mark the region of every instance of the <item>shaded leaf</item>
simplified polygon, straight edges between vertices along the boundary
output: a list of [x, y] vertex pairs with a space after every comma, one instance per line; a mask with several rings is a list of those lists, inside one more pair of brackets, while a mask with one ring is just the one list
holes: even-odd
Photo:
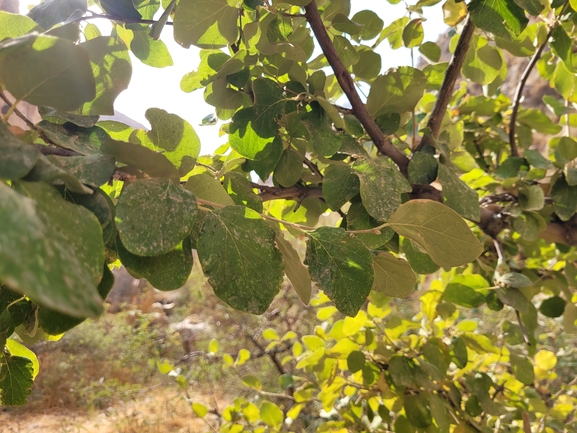
[[93, 100], [95, 96], [95, 81], [87, 52], [81, 47], [68, 40], [44, 35], [28, 35], [0, 43], [0, 79], [5, 87], [15, 98], [24, 100], [34, 105], [47, 105], [60, 110], [69, 111], [79, 108], [83, 103]]
[[297, 253], [291, 244], [286, 240], [282, 234], [277, 232], [275, 238], [276, 244], [283, 257], [285, 272], [293, 287], [299, 297], [303, 303], [308, 304], [310, 300], [312, 281], [308, 270], [303, 264]]
[[32, 389], [34, 368], [32, 360], [19, 356], [6, 356], [0, 368], [0, 403], [6, 406], [24, 405], [28, 396], [30, 395]]
[[340, 311], [349, 316], [355, 316], [370, 292], [374, 279], [373, 260], [370, 253], [359, 239], [339, 228], [321, 227], [309, 234], [305, 264], [309, 266], [311, 277], [335, 304]]
[[0, 159], [0, 179], [16, 180], [23, 177], [29, 173], [41, 156], [39, 150], [33, 146], [20, 140], [10, 132], [7, 126], [2, 122], [0, 122], [0, 153], [2, 156]]
[[391, 215], [395, 212], [401, 203], [401, 194], [412, 190], [410, 185], [398, 170], [383, 158], [376, 159], [367, 159], [357, 160], [353, 166], [353, 172], [360, 178], [360, 191], [363, 204], [369, 214], [378, 221], [387, 221]]
[[173, 250], [163, 255], [145, 257], [135, 255], [125, 249], [120, 240], [117, 240], [116, 246], [119, 258], [130, 274], [136, 278], [145, 278], [155, 289], [166, 291], [175, 290], [183, 286], [187, 281], [192, 269], [193, 263], [191, 242], [187, 237]]
[[28, 16], [38, 23], [43, 29], [48, 30], [58, 24], [66, 21], [79, 10], [83, 15], [87, 10], [87, 0], [44, 0], [39, 4], [32, 8], [28, 14]]
[[195, 196], [190, 192], [166, 179], [149, 179], [145, 180], [137, 180], [125, 186], [118, 200], [116, 211], [116, 223], [122, 242], [126, 249], [134, 254], [142, 256], [158, 256], [172, 251], [186, 236], [192, 228], [197, 211]]
[[395, 257], [389, 253], [381, 253], [374, 257], [374, 265], [375, 275], [372, 289], [379, 291], [388, 296], [400, 298], [406, 298], [414, 289], [417, 282], [417, 277], [408, 262], [404, 260]]
[[330, 165], [325, 170], [322, 186], [323, 196], [329, 206], [332, 210], [338, 210], [353, 197], [359, 193], [360, 189], [360, 185], [359, 178], [353, 172], [350, 166], [346, 165]]
[[375, 117], [380, 114], [387, 113], [395, 113], [411, 111], [423, 95], [425, 89], [426, 77], [420, 70], [406, 66], [403, 66], [396, 69], [391, 69], [384, 75], [377, 77], [374, 81], [367, 99], [367, 108], [371, 114]]
[[13, 289], [30, 297], [39, 303], [69, 314], [84, 317], [96, 317], [102, 310], [102, 302], [96, 290], [104, 260], [104, 247], [100, 225], [92, 213], [81, 207], [66, 203], [52, 187], [42, 183], [28, 183], [18, 182], [18, 188], [25, 196], [18, 193], [4, 184], [0, 182], [0, 226], [4, 228], [0, 233], [0, 279]]
[[198, 255], [204, 271], [217, 296], [232, 307], [247, 312], [258, 314], [264, 313], [278, 292], [283, 274], [283, 267], [281, 255], [274, 243], [275, 233], [257, 213], [250, 209], [240, 206], [230, 206], [207, 214], [197, 246]]

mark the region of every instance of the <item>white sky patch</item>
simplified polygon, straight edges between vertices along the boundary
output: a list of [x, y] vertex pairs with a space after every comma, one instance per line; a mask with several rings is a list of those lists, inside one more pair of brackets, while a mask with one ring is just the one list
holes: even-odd
[[[153, 68], [143, 64], [130, 53], [133, 67], [132, 79], [128, 89], [121, 93], [116, 100], [115, 109], [149, 128], [149, 124], [145, 117], [146, 110], [151, 107], [157, 107], [178, 115], [189, 122], [200, 137], [202, 154], [212, 153], [216, 148], [226, 141], [226, 137], [219, 137], [219, 125], [209, 126], [198, 126], [204, 117], [214, 112], [214, 107], [205, 103], [202, 89], [189, 93], [184, 93], [180, 88], [180, 81], [185, 74], [196, 69], [199, 63], [199, 49], [194, 47], [184, 49], [174, 41], [171, 26], [165, 26], [161, 37], [172, 56], [174, 65], [166, 68]], [[352, 0], [352, 15], [360, 10], [369, 9], [377, 13], [387, 25], [406, 14], [404, 4], [392, 5], [384, 0]], [[402, 48], [393, 51], [386, 40], [376, 50], [382, 57], [382, 73], [392, 67], [411, 66], [410, 49]], [[427, 19], [423, 23], [425, 34], [425, 41], [436, 41], [439, 34], [445, 32], [447, 27], [444, 23], [441, 4], [425, 9]], [[33, 5], [37, 4], [38, 0], [20, 0], [20, 12], [25, 15]], [[90, 20], [104, 29], [109, 29], [109, 23], [98, 20]], [[416, 65], [419, 55], [415, 48], [414, 56]]]

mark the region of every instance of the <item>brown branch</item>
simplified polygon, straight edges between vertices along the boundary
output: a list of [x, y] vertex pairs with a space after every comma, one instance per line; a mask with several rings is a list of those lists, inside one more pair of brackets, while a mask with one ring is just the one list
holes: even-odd
[[350, 74], [342, 62], [329, 36], [320, 16], [315, 0], [312, 0], [305, 8], [305, 16], [328, 62], [332, 68], [339, 84], [351, 104], [353, 112], [364, 127], [368, 134], [379, 151], [393, 160], [397, 165], [402, 173], [406, 174], [409, 159], [390, 142], [383, 134], [368, 111], [355, 88], [354, 82]]
[[509, 128], [509, 143], [511, 156], [519, 156], [519, 152], [516, 143], [515, 133], [516, 125], [516, 120], [520, 106], [521, 100], [525, 86], [530, 74], [543, 52], [551, 36], [555, 26], [552, 26], [547, 34], [544, 42], [535, 53], [525, 69], [516, 89], [514, 97], [514, 103], [510, 119]]
[[435, 147], [435, 141], [439, 134], [442, 121], [448, 105], [453, 94], [454, 88], [458, 78], [471, 41], [474, 33], [475, 27], [469, 17], [460, 36], [452, 59], [446, 71], [445, 77], [437, 96], [437, 99], [427, 125], [430, 131], [430, 135], [425, 135], [418, 145], [414, 149], [415, 152], [420, 150], [427, 145]]

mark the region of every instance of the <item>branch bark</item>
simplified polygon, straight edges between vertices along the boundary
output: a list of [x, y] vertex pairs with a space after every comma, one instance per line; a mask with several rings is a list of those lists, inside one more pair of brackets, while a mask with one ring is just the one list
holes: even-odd
[[435, 141], [438, 137], [442, 121], [446, 110], [452, 96], [455, 85], [460, 74], [461, 69], [472, 39], [474, 33], [475, 27], [469, 17], [467, 20], [457, 44], [453, 57], [448, 67], [442, 84], [437, 96], [437, 99], [427, 125], [430, 131], [430, 135], [425, 135], [418, 145], [414, 149], [415, 152], [420, 150], [427, 145], [435, 147]]
[[393, 160], [397, 165], [402, 173], [406, 175], [409, 159], [403, 153], [393, 146], [389, 139], [384, 136], [365, 106], [356, 90], [354, 82], [350, 74], [342, 62], [329, 36], [320, 16], [315, 0], [312, 0], [305, 8], [305, 16], [328, 62], [332, 68], [339, 84], [351, 104], [353, 112], [364, 127], [368, 134], [379, 151]]
[[511, 156], [519, 157], [519, 152], [516, 143], [515, 131], [516, 127], [516, 120], [520, 106], [521, 100], [525, 86], [530, 74], [538, 61], [550, 39], [555, 26], [552, 26], [547, 34], [545, 41], [538, 49], [533, 56], [525, 69], [516, 89], [514, 97], [514, 103], [509, 124], [509, 144]]

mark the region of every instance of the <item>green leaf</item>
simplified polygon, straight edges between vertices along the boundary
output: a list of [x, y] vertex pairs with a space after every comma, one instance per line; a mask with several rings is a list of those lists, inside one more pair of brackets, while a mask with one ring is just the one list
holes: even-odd
[[224, 188], [221, 183], [208, 173], [202, 173], [202, 174], [191, 176], [188, 180], [185, 186], [186, 189], [194, 193], [197, 198], [224, 205], [235, 205], [234, 201]]
[[467, 53], [463, 64], [462, 71], [464, 76], [481, 85], [486, 85], [494, 81], [498, 75], [503, 63], [503, 59], [500, 53], [496, 48], [489, 46], [487, 41], [483, 38], [478, 37], [474, 39]]
[[413, 200], [401, 205], [388, 221], [390, 226], [400, 235], [411, 239], [423, 247], [431, 257], [434, 262], [440, 266], [447, 267], [455, 267], [471, 262], [482, 253], [483, 247], [466, 224], [457, 213], [446, 206], [437, 202], [426, 200]]
[[75, 17], [78, 10], [83, 15], [87, 10], [87, 0], [44, 0], [39, 4], [32, 8], [28, 14], [28, 16], [38, 23], [43, 29], [48, 30], [60, 23], [67, 21], [73, 14]]
[[177, 42], [186, 48], [192, 45], [202, 48], [218, 48], [230, 45], [236, 42], [238, 35], [238, 8], [230, 6], [228, 0], [201, 0], [192, 2], [184, 2], [175, 9], [174, 22], [174, 37]]
[[59, 146], [72, 150], [83, 155], [102, 155], [100, 148], [103, 141], [110, 137], [105, 130], [99, 127], [82, 128], [70, 123], [66, 123], [62, 125], [56, 124], [43, 120], [37, 126], [48, 138]]
[[[346, 216], [346, 226], [349, 231], [372, 229], [380, 225], [376, 220], [369, 215], [362, 203], [355, 201], [350, 206]], [[375, 249], [380, 247], [387, 243], [395, 234], [393, 230], [387, 227], [378, 230], [374, 233], [359, 233], [355, 235], [370, 249]]]
[[425, 42], [419, 47], [419, 51], [422, 55], [426, 57], [430, 63], [436, 63], [440, 61], [441, 53], [440, 46], [433, 42]]
[[39, 107], [38, 110], [43, 119], [49, 122], [54, 123], [59, 123], [63, 120], [71, 123], [82, 128], [91, 128], [95, 126], [99, 119], [99, 116], [87, 116], [70, 113], [57, 110], [50, 107]]
[[560, 58], [563, 62], [568, 71], [575, 72], [575, 69], [573, 65], [573, 55], [572, 48], [573, 42], [564, 29], [560, 24], [553, 29], [551, 36], [551, 43], [550, 41], [551, 48], [554, 54]]
[[523, 10], [512, 0], [473, 0], [468, 4], [468, 8], [472, 22], [481, 29], [506, 39], [510, 39], [512, 34], [518, 36], [525, 28], [528, 22]]
[[158, 256], [172, 251], [186, 236], [191, 231], [197, 211], [195, 196], [190, 192], [166, 179], [149, 179], [147, 180], [137, 180], [125, 186], [118, 200], [118, 204], [116, 208], [116, 223], [122, 242], [126, 249], [134, 254], [142, 256]]
[[267, 157], [272, 150], [270, 144], [270, 140], [267, 133], [265, 138], [255, 130], [254, 115], [254, 110], [251, 108], [247, 109], [242, 109], [237, 112], [233, 118], [229, 133], [229, 141], [231, 148], [238, 152], [239, 154], [252, 160], [261, 160]]
[[260, 419], [266, 424], [270, 427], [279, 430], [284, 420], [284, 414], [282, 410], [275, 404], [271, 402], [267, 401], [263, 401], [260, 408]]
[[558, 296], [554, 296], [547, 299], [542, 302], [540, 308], [539, 306], [539, 311], [545, 316], [553, 318], [561, 317], [563, 314], [567, 303], [564, 299]]
[[410, 48], [418, 47], [422, 42], [424, 38], [424, 31], [422, 23], [422, 18], [418, 18], [410, 21], [405, 27], [402, 34], [403, 42], [405, 47]]
[[258, 314], [264, 313], [278, 292], [283, 273], [282, 257], [274, 243], [275, 233], [257, 213], [250, 209], [239, 206], [231, 206], [208, 213], [197, 246], [198, 255], [204, 271], [217, 296], [232, 307], [247, 312]]
[[6, 348], [11, 356], [16, 356], [28, 359], [32, 362], [33, 372], [33, 378], [35, 378], [39, 371], [39, 363], [36, 354], [22, 344], [17, 341], [9, 338], [6, 342]]
[[155, 40], [159, 39], [162, 31], [166, 24], [176, 4], [176, 0], [171, 0], [169, 4], [165, 8], [161, 16], [151, 27], [149, 35]]
[[[377, 77], [381, 70], [382, 66], [381, 56], [370, 49], [364, 49], [360, 46], [357, 50], [360, 59], [353, 65], [353, 71], [355, 78], [368, 81], [372, 81]], [[361, 130], [361, 136], [362, 134], [362, 128]]]
[[409, 387], [414, 386], [415, 376], [414, 362], [408, 358], [402, 355], [396, 355], [392, 356], [389, 360], [389, 370], [392, 379], [395, 385], [400, 386]]
[[353, 197], [359, 193], [360, 189], [360, 185], [359, 178], [353, 172], [350, 166], [346, 165], [338, 165], [330, 165], [325, 169], [322, 187], [323, 196], [329, 206], [333, 210], [338, 210]]
[[[0, 233], [0, 280], [4, 282], [12, 289], [30, 297], [40, 304], [45, 305], [71, 315], [83, 317], [95, 317], [102, 312], [102, 302], [96, 290], [104, 261], [104, 247], [100, 225], [92, 213], [81, 207], [66, 203], [52, 187], [42, 183], [30, 183], [18, 182], [17, 187], [24, 195], [19, 194], [4, 184], [0, 182], [0, 226], [4, 228]], [[53, 258], [47, 261], [47, 257]]]
[[411, 183], [419, 185], [428, 185], [437, 178], [438, 164], [437, 160], [434, 156], [424, 152], [416, 152], [411, 159], [408, 166], [408, 173]]
[[521, 382], [526, 385], [532, 385], [535, 379], [534, 368], [532, 364], [528, 358], [524, 356], [519, 356], [511, 352], [510, 359], [511, 365], [515, 378]]
[[153, 19], [156, 14], [160, 8], [161, 0], [131, 0], [135, 8], [139, 12], [143, 19]]
[[160, 68], [171, 66], [174, 64], [170, 53], [165, 43], [161, 40], [154, 40], [149, 36], [147, 31], [148, 27], [144, 26], [141, 30], [134, 30], [134, 36], [131, 42], [130, 47], [135, 56], [145, 64], [149, 66]]
[[396, 69], [391, 69], [384, 75], [379, 76], [374, 81], [367, 99], [367, 108], [371, 115], [375, 117], [381, 114], [407, 112], [413, 110], [416, 105], [423, 95], [425, 89], [426, 77], [420, 70], [406, 66], [403, 66]]
[[23, 179], [30, 182], [38, 182], [43, 181], [49, 183], [60, 183], [60, 180], [66, 187], [66, 188], [73, 192], [86, 194], [90, 194], [92, 190], [84, 186], [77, 178], [51, 163], [46, 156], [41, 155], [34, 167]]
[[275, 241], [278, 248], [282, 255], [286, 274], [298, 296], [304, 304], [308, 304], [311, 296], [311, 288], [312, 284], [311, 277], [308, 270], [303, 264], [294, 248], [284, 237], [281, 233], [276, 232]]
[[457, 336], [453, 338], [451, 344], [450, 353], [452, 360], [458, 368], [465, 368], [468, 362], [468, 354], [466, 345], [463, 339]]
[[514, 0], [517, 5], [529, 13], [530, 15], [537, 16], [543, 11], [544, 7], [538, 0]]
[[133, 0], [100, 0], [100, 3], [105, 12], [106, 12], [112, 16], [123, 19], [138, 20], [142, 18], [141, 14], [137, 11], [134, 5]]
[[258, 390], [262, 390], [262, 384], [261, 382], [256, 376], [252, 375], [246, 375], [242, 377], [242, 381], [245, 386]]
[[355, 373], [363, 369], [365, 365], [366, 361], [365, 355], [360, 351], [352, 351], [347, 358], [347, 365], [350, 373]]
[[113, 210], [114, 206], [108, 196], [101, 189], [97, 189], [91, 194], [80, 194], [74, 193], [68, 190], [65, 190], [63, 196], [67, 201], [83, 207], [93, 213], [97, 218], [101, 226], [103, 235], [103, 242], [106, 244], [115, 231], [113, 216]]
[[183, 176], [194, 168], [195, 159], [199, 156], [200, 150], [200, 139], [191, 125], [177, 115], [169, 113], [164, 110], [156, 108], [151, 108], [146, 111], [146, 117], [151, 125], [151, 130], [146, 133], [156, 148], [152, 149], [162, 153], [178, 168], [180, 176]]
[[[465, 284], [455, 281], [451, 281], [446, 287], [442, 297], [443, 300], [462, 306], [469, 308], [476, 308], [485, 303], [485, 295], [477, 291]], [[487, 285], [484, 287], [488, 287], [488, 283]]]
[[463, 217], [472, 221], [480, 221], [480, 211], [478, 194], [463, 182], [452, 169], [441, 163], [438, 168], [438, 173], [439, 181], [443, 188], [443, 200], [445, 204], [457, 212]]
[[296, 152], [290, 148], [284, 150], [274, 170], [274, 180], [284, 187], [289, 187], [293, 185], [301, 178], [303, 170], [303, 161], [301, 156]]
[[418, 394], [405, 395], [404, 406], [407, 418], [412, 425], [419, 428], [426, 428], [432, 424], [432, 417], [428, 398], [422, 393]]
[[88, 156], [71, 156], [67, 157], [53, 156], [48, 156], [47, 159], [55, 166], [63, 170], [69, 174], [75, 177], [84, 184], [95, 187], [99, 187], [109, 181], [112, 177], [116, 168], [114, 157], [103, 155], [90, 155]]
[[232, 199], [236, 205], [241, 205], [249, 207], [259, 213], [263, 213], [263, 201], [261, 197], [256, 194], [250, 182], [246, 177], [239, 173], [234, 172], [232, 173], [226, 173], [223, 184], [228, 194]]
[[531, 242], [539, 238], [539, 233], [546, 228], [546, 222], [540, 215], [534, 212], [524, 212], [516, 218], [512, 219], [511, 224], [512, 228], [521, 235], [522, 238]]
[[353, 170], [360, 180], [360, 191], [363, 204], [370, 215], [378, 221], [387, 221], [392, 214], [396, 211], [401, 202], [401, 194], [412, 190], [410, 185], [396, 167], [392, 166], [385, 158], [379, 158], [377, 159], [359, 159], [353, 165]]
[[177, 168], [162, 154], [154, 151], [138, 144], [134, 144], [110, 139], [106, 139], [102, 144], [100, 149], [104, 154], [113, 156], [117, 161], [128, 165], [147, 174], [152, 177], [170, 178], [177, 179], [180, 177]]
[[414, 289], [417, 282], [417, 277], [407, 261], [394, 257], [392, 254], [384, 252], [379, 254], [373, 258], [374, 262], [375, 277], [372, 289], [383, 293], [388, 296], [399, 298], [405, 298], [411, 294]]
[[445, 399], [435, 394], [429, 394], [429, 400], [430, 408], [432, 416], [436, 423], [438, 427], [440, 433], [449, 433], [451, 418], [450, 419], [448, 408], [447, 410], [448, 403]]
[[526, 276], [520, 273], [515, 272], [511, 272], [503, 275], [498, 278], [498, 282], [510, 287], [516, 288], [520, 288], [527, 287], [532, 285], [532, 281]]
[[364, 25], [360, 32], [359, 37], [363, 40], [370, 40], [375, 38], [381, 31], [383, 27], [384, 23], [382, 19], [375, 12], [371, 10], [363, 10], [356, 13], [352, 16], [352, 21]]
[[568, 221], [577, 211], [577, 186], [569, 186], [564, 176], [560, 176], [555, 183], [551, 191], [551, 197], [553, 200], [555, 213], [557, 214], [562, 221]]
[[32, 389], [34, 368], [33, 363], [30, 359], [18, 356], [6, 356], [0, 368], [0, 404], [8, 406], [24, 405], [28, 396], [30, 395]]
[[410, 239], [405, 238], [402, 242], [403, 251], [409, 263], [414, 271], [419, 274], [431, 274], [435, 272], [439, 269], [439, 265], [435, 264], [431, 259], [431, 257], [427, 254], [422, 252], [414, 246]]
[[374, 279], [373, 260], [371, 254], [359, 239], [341, 229], [328, 227], [320, 227], [313, 232], [309, 233], [305, 264], [307, 264], [312, 278], [318, 285], [335, 304], [339, 311], [349, 316], [355, 316], [370, 292]]
[[41, 28], [33, 20], [28, 17], [3, 11], [0, 11], [0, 41], [16, 38], [35, 31], [42, 32]]
[[0, 179], [16, 180], [23, 177], [30, 172], [40, 157], [40, 153], [38, 149], [31, 145], [20, 140], [10, 132], [6, 124], [0, 121], [0, 154], [3, 156], [0, 159]]
[[125, 249], [120, 240], [117, 240], [116, 247], [120, 260], [130, 274], [137, 278], [145, 278], [155, 289], [166, 291], [175, 290], [185, 285], [191, 272], [193, 264], [191, 241], [186, 237], [175, 249], [165, 254], [149, 257], [137, 256]]
[[543, 189], [538, 185], [532, 185], [525, 188], [520, 189], [519, 194], [518, 201], [520, 206], [523, 210], [530, 211], [537, 211], [542, 209], [545, 203]]
[[443, 4], [443, 15], [445, 24], [453, 27], [460, 23], [463, 19], [467, 16], [468, 12], [466, 4], [462, 1], [450, 0], [446, 0]]
[[15, 98], [24, 100], [34, 105], [47, 105], [63, 111], [71, 111], [77, 109], [84, 103], [92, 100], [95, 96], [95, 81], [87, 52], [81, 47], [68, 40], [44, 35], [28, 35], [0, 43], [0, 80], [4, 86]]
[[90, 102], [86, 103], [82, 109], [82, 114], [87, 115], [114, 115], [115, 113], [113, 105], [118, 95], [127, 88], [131, 78], [132, 72], [132, 67], [127, 47], [121, 39], [107, 36], [93, 38], [79, 45], [88, 52], [92, 72], [93, 71], [96, 82], [96, 97], [91, 98]]

